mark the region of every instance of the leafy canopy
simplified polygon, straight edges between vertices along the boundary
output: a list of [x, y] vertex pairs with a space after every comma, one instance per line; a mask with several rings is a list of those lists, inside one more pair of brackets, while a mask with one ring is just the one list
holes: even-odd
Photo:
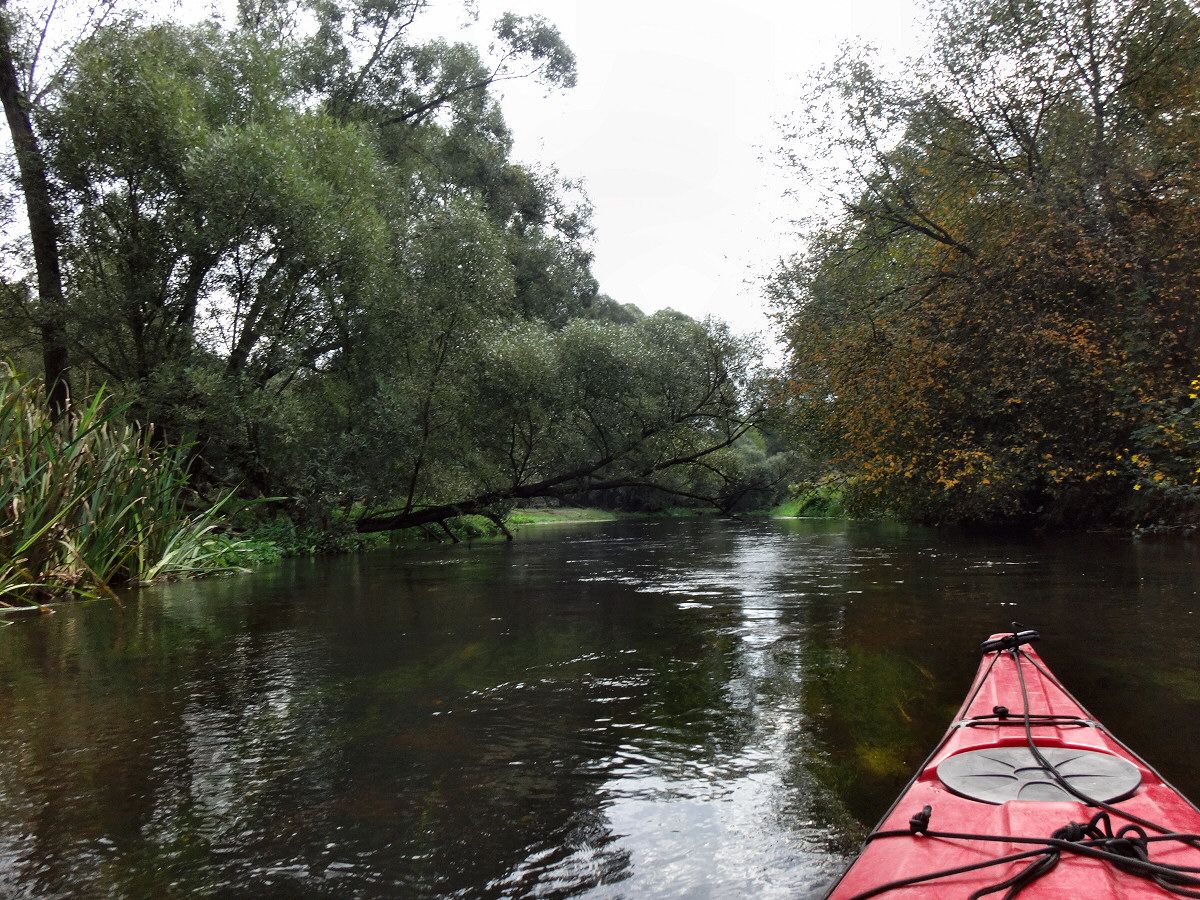
[[1192, 8], [1176, 0], [1011, 2], [954, 0], [937, 5], [933, 52], [898, 79], [884, 78], [861, 52], [851, 51], [815, 82], [805, 115], [792, 122], [791, 161], [804, 173], [834, 185], [835, 213], [809, 230], [803, 252], [777, 269], [770, 290], [789, 349], [790, 401], [796, 428], [823, 447], [832, 474], [847, 478], [853, 511], [932, 521], [1002, 521], [1032, 517], [1072, 524], [1167, 519], [1193, 509], [1200, 436], [1191, 413], [1200, 325], [1197, 285], [1200, 134], [1200, 25]]

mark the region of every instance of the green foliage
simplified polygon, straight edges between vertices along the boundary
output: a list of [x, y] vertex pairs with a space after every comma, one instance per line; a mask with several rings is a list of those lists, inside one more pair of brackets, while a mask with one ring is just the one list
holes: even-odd
[[369, 261], [386, 253], [387, 235], [374, 192], [381, 174], [360, 132], [313, 111], [290, 107], [278, 52], [243, 36], [225, 36], [213, 26], [143, 28], [130, 25], [100, 31], [76, 52], [76, 65], [44, 119], [52, 163], [71, 202], [73, 227], [65, 248], [72, 265], [73, 333], [90, 360], [144, 415], [175, 429], [174, 408], [187, 398], [146, 389], [186, 380], [187, 366], [215, 368], [231, 394], [268, 388], [270, 380], [312, 365], [347, 335], [351, 312], [346, 303], [369, 293]]
[[[553, 25], [538, 17], [502, 16], [487, 51], [443, 40], [417, 41], [413, 24], [427, 4], [413, 0], [243, 2], [231, 28], [215, 21], [189, 26], [132, 17], [97, 28], [72, 48], [62, 74], [34, 112], [56, 190], [69, 278], [67, 331], [80, 374], [105, 383], [138, 421], [154, 422], [164, 443], [190, 446], [195, 484], [213, 494], [235, 485], [246, 497], [279, 497], [288, 521], [255, 525], [286, 553], [356, 548], [353, 510], [372, 509], [368, 527], [427, 526], [477, 515], [494, 522], [521, 500], [606, 490], [681, 495], [728, 509], [767, 495], [781, 479], [762, 450], [742, 439], [765, 405], [749, 347], [721, 327], [670, 313], [649, 317], [600, 295], [590, 270], [591, 208], [578, 184], [516, 162], [494, 87], [508, 79], [529, 77], [555, 88], [574, 83], [575, 60]], [[6, 298], [5, 308], [27, 308], [26, 328], [37, 330], [36, 309]]]
[[540, 66], [543, 76], [547, 81], [567, 87], [574, 87], [576, 82], [575, 57], [562, 40], [556, 29], [540, 16], [521, 17], [507, 12], [496, 21], [495, 30], [498, 38], [507, 45], [510, 54], [526, 57], [534, 64]]
[[781, 504], [772, 511], [775, 515], [793, 517], [839, 518], [846, 514], [843, 498], [843, 485], [831, 482], [814, 485], [797, 485], [792, 488], [793, 497], [785, 503]]
[[335, 515], [327, 525], [297, 524], [286, 515], [274, 515], [245, 525], [247, 540], [261, 548], [260, 555], [253, 559], [256, 564], [271, 562], [283, 557], [308, 556], [362, 552], [386, 547], [388, 543], [386, 535], [362, 535], [357, 533], [345, 515]]
[[39, 384], [22, 380], [8, 367], [0, 372], [0, 453], [4, 472], [0, 482], [0, 597], [6, 602], [36, 602], [71, 594], [89, 596], [105, 591], [113, 583], [140, 583], [199, 574], [240, 570], [247, 555], [258, 551], [252, 544], [224, 534], [222, 516], [231, 499], [227, 496], [207, 509], [190, 510], [183, 449], [157, 449], [149, 437], [104, 411], [101, 396], [59, 425], [50, 420]]
[[498, 523], [483, 516], [463, 516], [446, 519], [444, 524], [452, 540], [458, 541], [485, 538], [496, 538], [505, 534]]
[[[381, 424], [376, 437], [407, 444], [413, 467], [448, 452], [429, 421], [456, 407], [455, 380], [472, 347], [498, 323], [520, 317], [563, 323], [595, 295], [586, 248], [589, 208], [573, 186], [508, 161], [510, 141], [489, 88], [495, 81], [532, 75], [554, 85], [571, 83], [574, 61], [546, 21], [507, 16], [498, 24], [498, 60], [485, 60], [465, 45], [411, 44], [405, 30], [421, 4], [312, 4], [305, 27], [294, 28], [292, 7], [260, 5], [231, 32], [211, 23], [188, 27], [127, 21], [97, 31], [76, 48], [67, 75], [39, 117], [70, 224], [63, 244], [72, 268], [71, 332], [83, 357], [141, 417], [157, 422], [172, 439], [197, 442], [205, 462], [204, 477], [277, 494], [292, 446], [305, 460], [325, 454], [295, 445], [310, 413], [306, 392], [335, 396], [377, 387], [408, 410], [417, 430], [397, 435]], [[330, 493], [314, 481], [309, 490], [298, 484], [303, 507], [328, 511], [359, 486], [345, 483]], [[395, 493], [419, 488], [395, 482]]]
[[634, 324], [644, 318], [645, 314], [634, 304], [620, 304], [611, 297], [601, 294], [594, 299], [588, 307], [583, 317], [603, 321], [611, 322], [615, 324], [628, 325]]
[[[1200, 156], [1200, 22], [1185, 5], [1156, 0], [1110, 5], [1077, 0], [1035, 5], [966, 0], [941, 4], [936, 46], [899, 81], [884, 80], [863, 56], [850, 54], [816, 86], [810, 123], [798, 122], [795, 161], [814, 175], [834, 176], [799, 154], [815, 140], [833, 160], [850, 160], [839, 183], [842, 215], [812, 228], [805, 253], [780, 268], [771, 289], [790, 348], [788, 398], [794, 428], [824, 453], [833, 475], [846, 476], [844, 500], [851, 513], [930, 521], [1038, 521], [1080, 525], [1197, 515], [1192, 486], [1197, 434], [1176, 420], [1186, 405], [1200, 339], [1196, 275], [1200, 249], [1196, 161]], [[1141, 500], [1156, 474], [1160, 498], [1172, 502], [1155, 508]]]
[[[715, 323], [699, 323], [669, 311], [626, 325], [575, 319], [559, 330], [543, 322], [494, 322], [492, 330], [452, 331], [479, 311], [462, 299], [447, 306], [446, 331], [405, 352], [410, 359], [424, 357], [429, 363], [404, 381], [376, 377], [373, 390], [337, 396], [337, 417], [328, 396], [322, 397], [295, 447], [325, 446], [327, 454], [291, 469], [306, 472], [313, 495], [334, 498], [350, 483], [381, 510], [363, 520], [371, 527], [417, 526], [467, 514], [505, 515], [514, 500], [576, 497], [595, 491], [636, 490], [671, 493], [722, 504], [740, 457], [722, 451], [738, 441], [759, 411], [750, 394], [753, 347]], [[322, 440], [321, 433], [333, 426], [337, 442]], [[426, 324], [436, 323], [436, 309], [426, 316]]]

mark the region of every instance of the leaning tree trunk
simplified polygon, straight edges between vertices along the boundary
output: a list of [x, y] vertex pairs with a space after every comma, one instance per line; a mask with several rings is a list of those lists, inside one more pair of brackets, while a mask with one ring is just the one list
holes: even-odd
[[57, 227], [51, 202], [45, 161], [30, 119], [28, 101], [20, 86], [11, 47], [12, 27], [6, 0], [0, 0], [0, 94], [16, 154], [21, 186], [27, 210], [38, 285], [37, 323], [41, 330], [44, 374], [50, 409], [57, 418], [65, 412], [69, 396], [69, 367]]

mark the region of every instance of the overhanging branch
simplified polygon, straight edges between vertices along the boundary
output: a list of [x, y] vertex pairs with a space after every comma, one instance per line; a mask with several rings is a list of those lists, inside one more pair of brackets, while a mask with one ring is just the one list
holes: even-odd
[[515, 484], [507, 489], [492, 491], [456, 502], [366, 514], [354, 524], [359, 533], [372, 533], [396, 530], [441, 522], [454, 517], [469, 515], [493, 515], [496, 508], [513, 501], [537, 499], [569, 500], [590, 492], [635, 487], [658, 490], [672, 495], [697, 501], [723, 509], [722, 497], [703, 494], [659, 482], [652, 476], [697, 463], [717, 451], [728, 448], [755, 425], [753, 419], [736, 423], [721, 440], [696, 451], [661, 460], [647, 471], [603, 477], [597, 475], [635, 449], [637, 445], [627, 447], [622, 454], [607, 456], [574, 470], [527, 485]]

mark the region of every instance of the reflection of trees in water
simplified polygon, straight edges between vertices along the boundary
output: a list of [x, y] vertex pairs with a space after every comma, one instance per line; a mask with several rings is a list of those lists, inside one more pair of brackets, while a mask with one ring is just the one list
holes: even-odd
[[292, 632], [250, 636], [239, 609], [222, 622], [186, 615], [177, 618], [151, 601], [136, 601], [122, 610], [106, 607], [75, 608], [6, 637], [6, 669], [24, 676], [8, 680], [5, 732], [17, 751], [1, 761], [3, 782], [13, 788], [0, 795], [0, 818], [23, 837], [11, 843], [7, 869], [23, 889], [50, 896], [83, 893], [128, 895], [204, 887], [213, 883], [211, 855], [246, 837], [263, 795], [290, 757], [278, 751], [306, 733], [309, 714], [293, 697], [318, 668]]

